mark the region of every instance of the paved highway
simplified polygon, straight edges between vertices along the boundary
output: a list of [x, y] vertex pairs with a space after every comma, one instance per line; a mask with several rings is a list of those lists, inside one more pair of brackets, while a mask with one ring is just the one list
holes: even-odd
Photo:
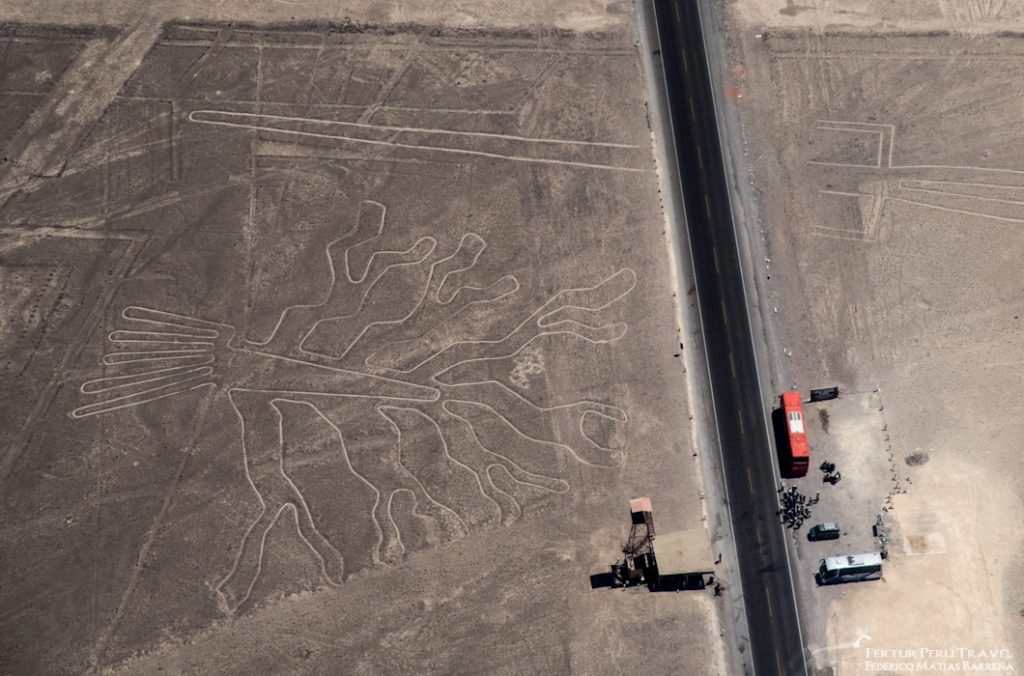
[[697, 0], [653, 0], [684, 206], [724, 468], [725, 477], [751, 645], [751, 659], [757, 676], [807, 674], [784, 534], [775, 513], [777, 506], [775, 458], [766, 421], [766, 400], [761, 393], [725, 173]]

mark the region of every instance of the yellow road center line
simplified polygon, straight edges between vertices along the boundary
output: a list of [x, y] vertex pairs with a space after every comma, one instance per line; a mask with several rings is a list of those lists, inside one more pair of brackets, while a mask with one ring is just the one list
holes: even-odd
[[[769, 617], [773, 615], [773, 611], [769, 592], [767, 587], [764, 587], [764, 590], [768, 606]], [[776, 653], [777, 659], [779, 654]]]
[[[682, 23], [682, 21], [680, 11], [680, 6], [677, 2], [674, 6], [675, 14], [677, 22]], [[685, 51], [684, 53], [684, 59], [685, 57]]]
[[[733, 378], [736, 378], [737, 374], [733, 354], [729, 352], [729, 360], [730, 368]], [[740, 418], [741, 423], [742, 425], [742, 418]]]
[[775, 656], [777, 669], [777, 673], [781, 675], [783, 674], [782, 668], [781, 665], [781, 660], [778, 652], [776, 649], [775, 654]]
[[[738, 421], [741, 434], [741, 435], [745, 435], [745, 430], [742, 416], [738, 410]], [[734, 373], [734, 378], [735, 376], [735, 371]]]
[[[683, 51], [682, 54], [684, 70], [686, 72], [688, 72], [688, 62], [685, 51]], [[678, 4], [676, 7], [677, 17], [678, 15]]]
[[748, 487], [752, 495], [754, 492], [751, 467], [750, 469], [748, 466], [747, 471]]

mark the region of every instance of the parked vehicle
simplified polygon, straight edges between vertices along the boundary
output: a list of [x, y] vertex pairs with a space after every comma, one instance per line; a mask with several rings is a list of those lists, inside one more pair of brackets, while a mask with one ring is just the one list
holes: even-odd
[[831, 522], [826, 522], [812, 526], [807, 535], [808, 540], [813, 541], [831, 540], [838, 539], [841, 533], [839, 526], [835, 523]]
[[809, 450], [804, 422], [802, 405], [800, 392], [790, 391], [782, 394], [780, 398], [782, 412], [785, 417], [787, 447], [782, 450], [782, 469], [783, 476], [792, 477], [801, 477], [806, 475], [809, 465]]
[[882, 572], [882, 557], [878, 552], [865, 554], [830, 557], [821, 560], [818, 572], [816, 577], [819, 584], [824, 585], [880, 579]]

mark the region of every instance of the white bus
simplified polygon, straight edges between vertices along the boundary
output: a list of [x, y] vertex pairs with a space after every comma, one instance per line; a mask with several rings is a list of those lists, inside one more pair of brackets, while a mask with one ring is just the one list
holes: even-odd
[[821, 560], [817, 578], [819, 584], [832, 584], [880, 579], [882, 572], [882, 559], [880, 553], [869, 553], [865, 554], [830, 557]]

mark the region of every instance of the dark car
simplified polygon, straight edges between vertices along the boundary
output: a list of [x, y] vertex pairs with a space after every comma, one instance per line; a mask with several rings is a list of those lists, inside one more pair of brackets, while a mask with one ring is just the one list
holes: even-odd
[[840, 538], [840, 530], [837, 524], [830, 522], [817, 524], [809, 529], [807, 536], [810, 541], [832, 540]]

